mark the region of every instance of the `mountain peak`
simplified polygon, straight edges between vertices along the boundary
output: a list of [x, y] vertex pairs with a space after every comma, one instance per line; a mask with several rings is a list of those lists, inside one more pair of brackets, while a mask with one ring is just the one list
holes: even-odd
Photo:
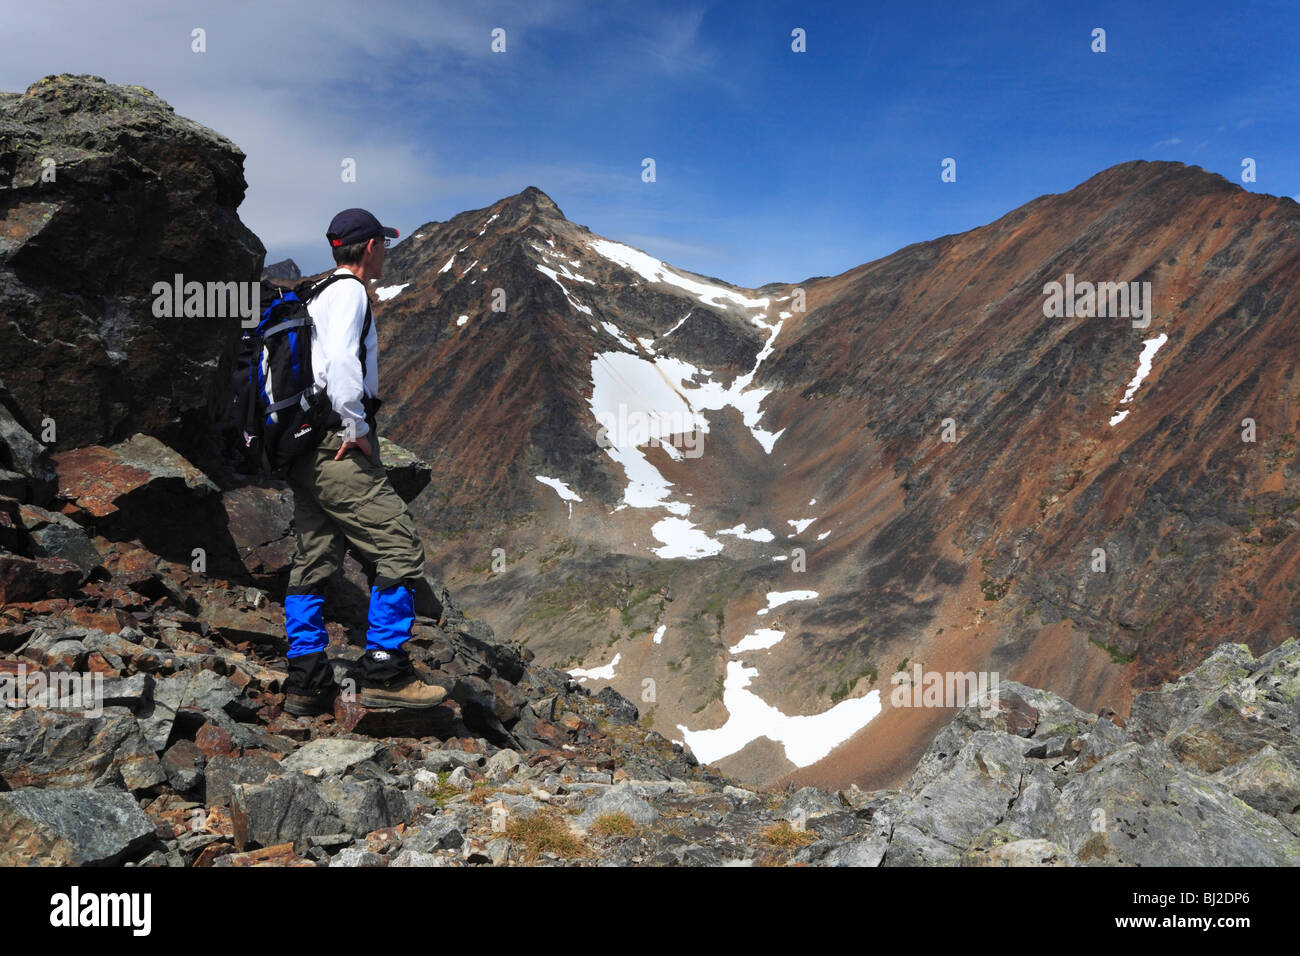
[[565, 218], [563, 213], [552, 199], [537, 187], [530, 185], [520, 192], [507, 198], [505, 202], [509, 206], [521, 209], [532, 209], [541, 213], [561, 218]]

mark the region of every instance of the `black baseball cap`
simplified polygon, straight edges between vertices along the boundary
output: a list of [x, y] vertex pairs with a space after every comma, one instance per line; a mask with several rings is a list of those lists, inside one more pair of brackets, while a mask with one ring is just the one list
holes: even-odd
[[365, 209], [351, 208], [339, 212], [332, 220], [326, 235], [332, 247], [348, 246], [377, 237], [398, 238], [400, 232], [395, 228], [382, 226], [376, 217]]

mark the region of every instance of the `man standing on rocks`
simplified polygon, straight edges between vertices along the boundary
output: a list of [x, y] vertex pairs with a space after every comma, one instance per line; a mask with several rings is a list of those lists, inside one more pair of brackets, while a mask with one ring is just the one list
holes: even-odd
[[381, 278], [386, 246], [399, 232], [383, 225], [367, 210], [352, 208], [335, 215], [327, 234], [340, 278], [307, 304], [312, 319], [311, 354], [316, 387], [325, 390], [333, 410], [328, 431], [319, 445], [292, 462], [288, 481], [294, 496], [296, 544], [284, 606], [289, 650], [284, 710], [290, 714], [309, 715], [330, 710], [338, 689], [325, 650], [329, 641], [322, 616], [324, 584], [340, 566], [348, 544], [373, 571], [360, 703], [365, 707], [434, 707], [446, 697], [446, 690], [420, 681], [401, 645], [410, 638], [414, 617], [414, 588], [423, 576], [426, 556], [412, 517], [381, 466], [375, 416], [379, 404], [377, 378], [377, 342], [366, 282]]

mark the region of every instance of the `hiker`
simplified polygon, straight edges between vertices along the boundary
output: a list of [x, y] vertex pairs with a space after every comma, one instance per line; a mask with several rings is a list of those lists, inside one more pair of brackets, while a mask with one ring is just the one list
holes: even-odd
[[381, 278], [386, 246], [399, 230], [383, 226], [369, 211], [354, 208], [341, 211], [331, 222], [327, 235], [340, 277], [307, 303], [312, 322], [311, 361], [316, 386], [324, 390], [333, 409], [319, 445], [294, 459], [287, 476], [293, 494], [296, 544], [284, 606], [289, 650], [284, 710], [290, 714], [309, 715], [331, 710], [338, 687], [324, 649], [329, 642], [322, 615], [324, 584], [339, 567], [350, 545], [372, 578], [360, 698], [362, 706], [424, 708], [435, 706], [446, 697], [446, 690], [419, 680], [401, 645], [410, 638], [414, 617], [414, 586], [423, 576], [426, 555], [412, 518], [381, 466], [375, 415], [381, 403], [377, 395], [377, 341], [366, 281]]

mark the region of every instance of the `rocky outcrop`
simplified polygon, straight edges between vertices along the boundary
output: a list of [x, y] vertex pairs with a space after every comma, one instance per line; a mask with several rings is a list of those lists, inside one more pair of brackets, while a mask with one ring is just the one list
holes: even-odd
[[[1300, 642], [1292, 640], [1256, 660], [1242, 644], [1222, 645], [1206, 662], [1175, 684], [1138, 696], [1128, 727], [1079, 711], [1055, 695], [1004, 682], [999, 711], [1028, 707], [1038, 719], [1012, 733], [971, 706], [941, 732], [904, 788], [872, 808], [872, 825], [853, 852], [825, 849], [825, 862], [836, 863], [843, 857], [886, 865], [1039, 865], [1094, 864], [1151, 866], [1300, 865], [1300, 770], [1282, 754], [1300, 744], [1294, 681], [1300, 664]], [[1206, 753], [1213, 753], [1220, 772], [1208, 774]]]
[[295, 282], [301, 279], [302, 275], [294, 260], [290, 258], [268, 265], [262, 271], [262, 280], [273, 280], [279, 282]]
[[256, 282], [265, 252], [260, 242], [240, 221], [236, 212], [244, 196], [243, 153], [225, 137], [183, 117], [146, 88], [108, 84], [97, 76], [49, 75], [22, 93], [0, 93], [0, 313], [0, 377], [35, 426], [52, 420], [57, 438], [49, 443], [56, 449], [115, 442], [137, 432], [159, 436], [183, 448], [227, 409], [230, 365], [239, 318], [156, 316], [154, 283], [172, 283], [179, 273], [185, 282]]

